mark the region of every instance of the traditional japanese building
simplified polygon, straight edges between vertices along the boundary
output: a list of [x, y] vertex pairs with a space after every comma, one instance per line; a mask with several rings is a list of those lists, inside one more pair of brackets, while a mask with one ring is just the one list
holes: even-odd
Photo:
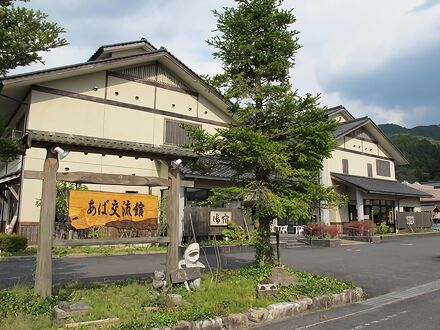
[[[80, 172], [166, 178], [169, 166], [164, 162], [135, 157], [136, 152], [153, 152], [178, 156], [187, 154], [180, 146], [190, 141], [182, 124], [200, 127], [211, 132], [234, 121], [228, 112], [228, 103], [219, 93], [211, 88], [195, 73], [166, 49], [155, 47], [145, 39], [137, 41], [101, 46], [87, 62], [6, 77], [1, 82], [0, 111], [14, 137], [22, 140], [29, 144], [25, 155], [1, 167], [0, 178], [0, 232], [8, 225], [18, 232], [27, 235], [31, 242], [36, 241], [40, 212], [38, 202], [41, 198], [43, 165], [47, 151], [40, 146], [75, 145], [68, 155], [60, 161], [59, 174]], [[396, 211], [420, 211], [420, 198], [428, 194], [398, 183], [395, 178], [395, 166], [407, 164], [407, 160], [368, 117], [355, 119], [343, 106], [328, 110], [328, 116], [341, 121], [336, 133], [338, 144], [330, 159], [325, 160], [321, 180], [325, 186], [334, 185], [338, 191], [349, 196], [349, 203], [341, 208], [329, 209], [324, 207], [319, 211], [321, 220], [329, 223], [341, 225], [350, 221], [366, 219], [393, 224]], [[183, 180], [180, 189], [179, 215], [181, 226], [179, 233], [183, 233], [184, 208], [205, 199], [213, 187], [228, 185], [232, 174], [229, 168], [218, 167], [213, 173], [205, 174], [183, 168]], [[167, 188], [94, 184], [87, 184], [90, 190], [130, 193], [142, 193], [162, 196]], [[87, 148], [99, 147], [104, 149], [110, 145], [121, 149], [121, 155], [86, 152]], [[45, 142], [39, 145], [31, 141]], [[79, 144], [85, 147], [79, 152]]]
[[[124, 144], [134, 155], [137, 149], [179, 146], [190, 141], [182, 124], [198, 126], [210, 132], [219, 127], [224, 127], [233, 120], [227, 110], [228, 104], [219, 93], [208, 86], [197, 74], [164, 48], [158, 49], [146, 40], [101, 46], [87, 62], [6, 77], [1, 82], [0, 110], [15, 138], [29, 137], [47, 142], [55, 146], [59, 143], [65, 145], [69, 140], [84, 141], [84, 145]], [[40, 212], [38, 202], [41, 198], [43, 164], [46, 151], [31, 144], [25, 155], [1, 168], [0, 186], [1, 210], [0, 224], [3, 230], [7, 224], [14, 224], [15, 230], [28, 236], [33, 243], [36, 238]], [[59, 172], [84, 172], [167, 177], [167, 163], [139, 158], [71, 151], [68, 156], [60, 161]], [[181, 190], [181, 210], [187, 199], [206, 192], [205, 188], [210, 188], [216, 184], [212, 177], [208, 186], [203, 179], [184, 181]], [[163, 188], [96, 185], [87, 185], [91, 190], [162, 195]]]
[[342, 105], [328, 110], [328, 118], [339, 120], [340, 124], [336, 131], [337, 146], [332, 153], [332, 157], [324, 161], [324, 168], [321, 174], [321, 182], [326, 186], [334, 186], [337, 191], [348, 196], [349, 200], [348, 204], [338, 208], [327, 208], [323, 207], [320, 211], [321, 221], [341, 226], [349, 221], [362, 220], [373, 220], [377, 225], [384, 221], [394, 228], [396, 217], [396, 212], [421, 212], [420, 198], [431, 196], [426, 193], [396, 181], [395, 172], [396, 166], [409, 164], [407, 160], [402, 153], [375, 124], [369, 117], [355, 118]]

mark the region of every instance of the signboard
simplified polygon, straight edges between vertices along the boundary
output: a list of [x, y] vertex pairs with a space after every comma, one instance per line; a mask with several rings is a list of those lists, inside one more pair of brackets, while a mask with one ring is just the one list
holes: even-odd
[[186, 281], [193, 280], [201, 277], [201, 271], [200, 267], [192, 267], [190, 268], [182, 268], [170, 273], [171, 281], [173, 283], [182, 283]]
[[413, 216], [406, 216], [406, 219], [407, 225], [413, 225], [415, 221], [415, 217]]
[[157, 229], [158, 205], [158, 196], [139, 194], [129, 194], [108, 192], [88, 191], [71, 190], [69, 194], [69, 217], [71, 226], [77, 229], [85, 229], [94, 226], [104, 226], [120, 228], [148, 229], [152, 230]]
[[210, 214], [210, 226], [227, 226], [229, 221], [231, 221], [232, 213], [233, 212], [217, 211], [211, 211]]

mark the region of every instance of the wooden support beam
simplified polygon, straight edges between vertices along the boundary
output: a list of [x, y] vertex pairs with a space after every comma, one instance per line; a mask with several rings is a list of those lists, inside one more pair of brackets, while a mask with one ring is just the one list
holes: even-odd
[[170, 241], [169, 237], [136, 237], [132, 238], [125, 238], [103, 239], [89, 239], [67, 240], [53, 240], [53, 246], [58, 247], [66, 247], [89, 246], [106, 246], [111, 245], [134, 244], [157, 243], [169, 243]]
[[166, 273], [168, 280], [171, 280], [171, 274], [178, 269], [178, 258], [179, 236], [179, 198], [180, 176], [180, 170], [176, 169], [169, 165], [168, 168], [168, 176], [171, 181], [171, 185], [169, 190], [168, 201], [168, 205], [169, 209], [167, 222], [168, 221], [167, 231], [170, 242], [168, 246], [167, 256], [166, 263]]
[[52, 293], [52, 245], [55, 222], [56, 198], [56, 175], [59, 165], [58, 154], [52, 152], [50, 148], [48, 148], [46, 158], [44, 164], [41, 205], [40, 210], [40, 218], [38, 236], [38, 241], [35, 276], [35, 284], [34, 289], [36, 293], [43, 297], [49, 297]]
[[19, 200], [19, 196], [17, 192], [12, 186], [6, 185], [6, 186], [17, 201]]
[[[170, 186], [170, 180], [157, 177], [138, 176], [128, 175], [111, 174], [87, 172], [61, 172], [56, 175], [58, 181], [64, 181], [76, 183], [89, 184], [119, 185], [130, 186]], [[25, 179], [42, 179], [43, 175], [42, 171], [36, 171], [26, 170], [24, 174]]]

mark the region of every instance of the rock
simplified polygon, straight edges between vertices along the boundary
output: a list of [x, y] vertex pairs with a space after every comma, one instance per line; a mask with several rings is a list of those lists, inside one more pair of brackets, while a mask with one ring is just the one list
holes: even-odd
[[298, 313], [300, 313], [305, 312], [308, 308], [308, 303], [310, 303], [306, 300], [304, 299], [300, 299], [302, 300], [298, 300], [294, 302], [298, 304]]
[[159, 307], [146, 306], [145, 308], [144, 306], [144, 311], [147, 312], [158, 312], [160, 310]]
[[263, 308], [249, 308], [245, 313], [247, 316], [249, 321], [257, 323], [260, 323], [266, 321], [268, 317], [269, 313], [269, 312], [267, 309]]
[[331, 298], [332, 298], [331, 301], [332, 299], [332, 304], [333, 306], [337, 306], [340, 305], [344, 303], [343, 299], [343, 295], [341, 292], [341, 294], [339, 293], [335, 293], [337, 294], [333, 294]]
[[341, 293], [341, 297], [344, 304], [347, 304], [352, 302], [352, 294], [351, 290], [345, 289], [347, 290], [345, 290]]
[[90, 308], [91, 307], [86, 304], [78, 302], [72, 303], [61, 301], [53, 308], [53, 314], [54, 318], [58, 321], [70, 317], [87, 313], [90, 309]]
[[53, 311], [53, 315], [56, 320], [60, 320], [64, 319], [68, 317], [66, 312], [58, 307], [59, 306], [54, 306]]
[[86, 304], [79, 302], [75, 302], [71, 304], [70, 305], [70, 311], [89, 311], [91, 307]]
[[282, 302], [284, 303], [279, 303], [273, 304], [268, 306], [269, 315], [267, 320], [271, 320], [283, 318], [287, 317], [292, 316], [298, 311], [298, 308], [299, 304], [291, 302]]
[[277, 267], [273, 268], [272, 273], [267, 280], [271, 280], [270, 281], [278, 286], [284, 286], [295, 285], [299, 283], [299, 280], [294, 276], [288, 273], [287, 271], [280, 267]]
[[311, 298], [307, 297], [304, 297], [306, 298], [303, 298], [299, 301], [305, 302], [303, 303], [307, 304], [307, 309], [313, 309], [313, 301]]
[[222, 330], [223, 324], [222, 318], [218, 317], [215, 317], [217, 318], [207, 320], [199, 321], [195, 322], [194, 325], [193, 329], [196, 330]]
[[239, 313], [237, 314], [230, 314], [226, 317], [224, 319], [225, 323], [224, 325], [227, 329], [231, 330], [240, 329], [244, 329], [248, 327], [248, 319], [247, 315]]
[[166, 298], [170, 305], [174, 306], [180, 304], [182, 301], [182, 296], [178, 294], [167, 294], [167, 298]]
[[320, 295], [322, 296], [317, 296], [313, 298], [313, 302], [314, 308], [320, 309], [321, 308], [326, 308], [330, 307], [331, 303], [331, 299], [330, 296], [326, 295]]
[[358, 287], [357, 287], [353, 290], [354, 292], [354, 300], [352, 301], [361, 301], [363, 299], [364, 293], [362, 288]]
[[192, 330], [193, 328], [193, 326], [191, 322], [187, 321], [181, 321], [176, 325], [172, 326], [171, 330]]

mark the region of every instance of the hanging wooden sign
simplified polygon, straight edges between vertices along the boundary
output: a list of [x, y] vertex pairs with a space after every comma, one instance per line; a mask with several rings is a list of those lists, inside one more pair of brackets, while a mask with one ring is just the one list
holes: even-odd
[[107, 192], [71, 190], [69, 194], [69, 217], [71, 226], [76, 229], [85, 229], [94, 226], [105, 226], [119, 228], [148, 229], [152, 230], [157, 229], [158, 207], [158, 196], [142, 194], [130, 194]]

